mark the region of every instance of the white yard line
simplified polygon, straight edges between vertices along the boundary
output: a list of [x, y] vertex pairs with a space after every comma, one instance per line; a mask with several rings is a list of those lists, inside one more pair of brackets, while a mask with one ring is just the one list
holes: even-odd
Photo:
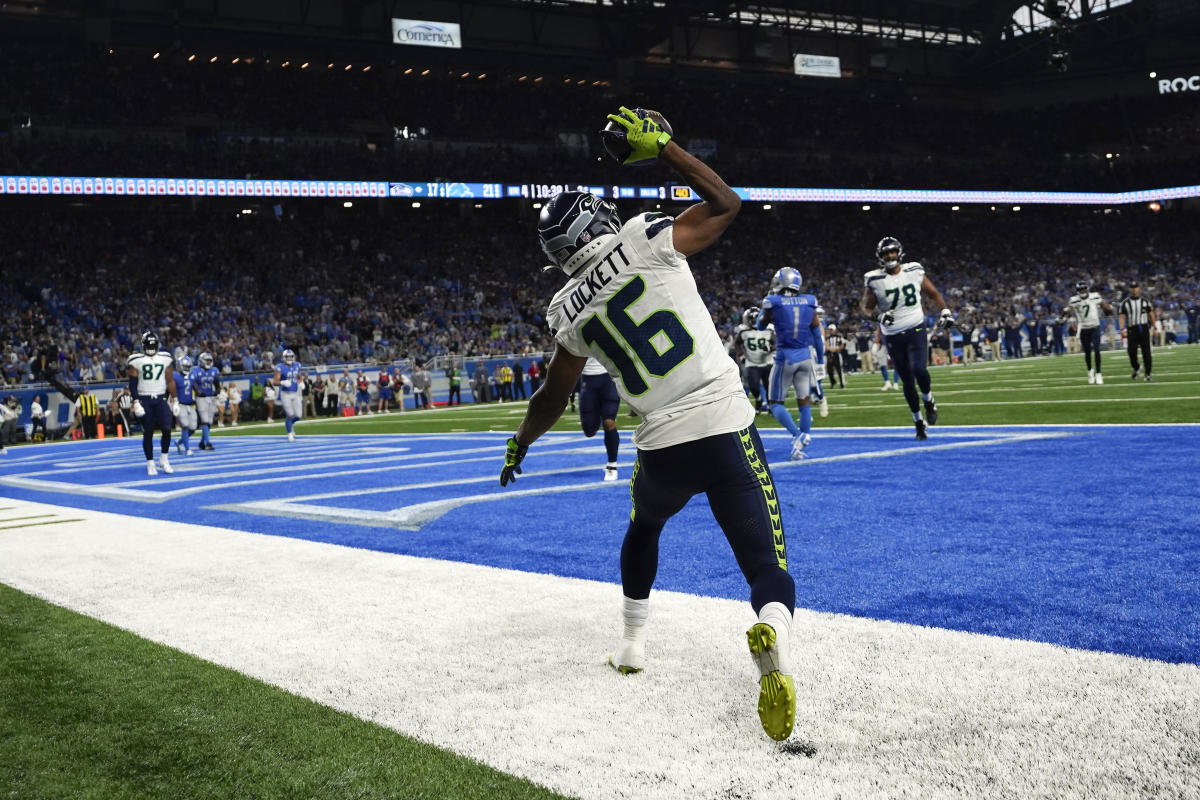
[[[753, 615], [746, 602], [664, 592], [652, 596], [646, 673], [617, 676], [604, 661], [618, 634], [618, 585], [380, 553], [291, 539], [70, 509], [86, 521], [0, 533], [0, 582], [338, 709], [585, 800], [619, 799], [904, 797], [1103, 798], [1200, 796], [1200, 668], [1062, 647], [800, 610], [796, 615], [792, 652], [799, 702], [792, 748], [782, 748], [763, 736], [754, 709], [758, 683], [743, 643]], [[64, 510], [21, 502], [23, 513]]]

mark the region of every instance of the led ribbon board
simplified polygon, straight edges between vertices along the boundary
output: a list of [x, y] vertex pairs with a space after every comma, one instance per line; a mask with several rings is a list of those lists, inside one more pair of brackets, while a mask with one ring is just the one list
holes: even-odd
[[[595, 185], [544, 183], [521, 183], [279, 180], [46, 176], [0, 176], [0, 195], [186, 196], [194, 197], [470, 199], [481, 200], [520, 199], [545, 200], [562, 191], [585, 191], [609, 199], [670, 200], [689, 203], [700, 199], [689, 186], [670, 184], [649, 186]], [[732, 187], [744, 201], [779, 203], [916, 203], [1014, 205], [1121, 205], [1200, 197], [1200, 184], [1125, 192], [1061, 192], [957, 190], [884, 190], [764, 187]]]

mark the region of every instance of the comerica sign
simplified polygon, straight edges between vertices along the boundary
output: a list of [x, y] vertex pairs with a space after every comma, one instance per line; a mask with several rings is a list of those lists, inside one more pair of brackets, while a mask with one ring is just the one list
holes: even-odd
[[462, 42], [459, 24], [441, 22], [392, 18], [393, 43], [403, 45], [414, 45], [462, 49]]
[[1165, 94], [1183, 92], [1200, 92], [1200, 75], [1195, 75], [1188, 77], [1179, 77], [1172, 79], [1158, 79], [1158, 90], [1160, 94]]

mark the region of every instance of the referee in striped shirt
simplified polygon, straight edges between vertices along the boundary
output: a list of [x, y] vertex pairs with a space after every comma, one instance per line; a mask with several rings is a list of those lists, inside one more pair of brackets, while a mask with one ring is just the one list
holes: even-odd
[[1140, 296], [1140, 285], [1133, 281], [1130, 285], [1130, 296], [1123, 300], [1119, 308], [1119, 319], [1122, 329], [1127, 330], [1127, 342], [1128, 352], [1132, 367], [1131, 379], [1136, 380], [1141, 369], [1138, 358], [1138, 351], [1140, 347], [1145, 365], [1145, 381], [1151, 381], [1152, 362], [1150, 333], [1155, 321], [1154, 313], [1151, 304]]

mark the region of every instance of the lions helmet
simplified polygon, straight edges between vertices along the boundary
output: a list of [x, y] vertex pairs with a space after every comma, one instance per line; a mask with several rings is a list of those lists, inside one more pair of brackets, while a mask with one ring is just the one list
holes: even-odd
[[157, 334], [150, 330], [145, 330], [141, 336], [141, 348], [143, 353], [148, 354], [156, 354], [159, 350], [160, 342]]
[[207, 352], [202, 352], [198, 357], [200, 365], [205, 368], [211, 368], [213, 365], [213, 358], [211, 354]]
[[1076, 282], [1075, 288], [1077, 294], [1081, 297], [1086, 296], [1090, 291], [1090, 283], [1084, 279]]
[[180, 373], [185, 374], [193, 367], [193, 360], [185, 354], [176, 359], [176, 364]]
[[290, 349], [286, 349], [282, 352], [281, 356], [283, 363], [289, 365], [293, 364], [295, 360], [295, 353]]
[[900, 241], [893, 237], [888, 236], [880, 240], [876, 248], [876, 258], [881, 267], [890, 271], [896, 269], [900, 264], [904, 256], [903, 246]]
[[590, 254], [599, 248], [600, 237], [621, 231], [622, 223], [614, 205], [590, 193], [578, 192], [560, 192], [544, 205], [539, 216], [538, 233], [542, 248], [553, 264], [572, 277], [579, 272]]
[[742, 324], [749, 328], [755, 328], [760, 313], [760, 309], [756, 307], [750, 307], [745, 309], [742, 315]]
[[778, 270], [772, 278], [770, 290], [772, 294], [786, 293], [793, 294], [799, 294], [802, 286], [802, 277], [799, 271], [790, 267], [786, 267]]

